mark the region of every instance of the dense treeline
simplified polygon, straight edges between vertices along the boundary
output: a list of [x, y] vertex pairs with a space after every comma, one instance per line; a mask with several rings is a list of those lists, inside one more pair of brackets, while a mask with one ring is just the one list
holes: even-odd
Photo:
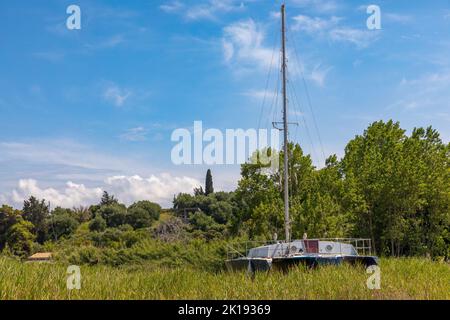
[[114, 242], [114, 240], [130, 240], [134, 238], [129, 232], [149, 227], [159, 218], [161, 210], [160, 205], [147, 201], [139, 201], [128, 207], [120, 203], [105, 191], [99, 204], [86, 208], [67, 209], [58, 207], [52, 210], [45, 200], [39, 200], [32, 196], [24, 202], [23, 210], [16, 210], [4, 204], [0, 209], [0, 250], [19, 256], [25, 257], [34, 251], [38, 251], [44, 245], [57, 242], [71, 237], [81, 225], [85, 225], [90, 232], [90, 240], [95, 243]]
[[[313, 166], [309, 155], [305, 155], [298, 144], [289, 144], [289, 161], [291, 220], [291, 230], [294, 238], [301, 238], [306, 232], [309, 237], [363, 237], [372, 239], [376, 252], [385, 255], [417, 255], [450, 256], [450, 144], [445, 145], [440, 139], [438, 132], [431, 128], [414, 130], [409, 137], [398, 123], [380, 121], [372, 124], [365, 132], [348, 143], [343, 159], [339, 161], [335, 155], [328, 158], [324, 168], [318, 169]], [[177, 210], [196, 207], [200, 210], [190, 214], [191, 223], [200, 225], [203, 230], [214, 233], [222, 228], [228, 236], [243, 236], [251, 238], [271, 239], [274, 234], [282, 235], [284, 226], [282, 187], [282, 171], [273, 172], [263, 165], [246, 164], [242, 166], [241, 177], [237, 190], [233, 193], [216, 195], [197, 194], [193, 196], [181, 194], [173, 201]]]
[[[186, 263], [207, 265], [201, 261], [213, 261], [214, 268], [220, 265], [225, 250], [220, 241], [234, 241], [240, 239], [272, 239], [275, 234], [284, 235], [283, 192], [283, 172], [263, 165], [246, 164], [241, 167], [241, 178], [235, 192], [214, 192], [211, 170], [207, 172], [205, 186], [196, 188], [193, 194], [179, 194], [174, 197], [171, 212], [162, 212], [160, 205], [147, 201], [140, 201], [127, 207], [106, 192], [98, 204], [85, 208], [64, 209], [59, 207], [51, 210], [46, 201], [32, 197], [24, 202], [22, 210], [17, 210], [5, 205], [0, 208], [0, 249], [5, 253], [25, 257], [31, 253], [42, 250], [59, 251], [65, 259], [72, 263], [105, 263], [116, 265], [139, 260], [152, 260], [173, 265]], [[450, 256], [450, 144], [444, 144], [433, 128], [415, 129], [409, 136], [397, 123], [380, 121], [372, 124], [365, 132], [348, 143], [343, 159], [331, 155], [322, 169], [315, 168], [309, 155], [305, 155], [298, 144], [289, 144], [289, 160], [291, 223], [291, 231], [294, 238], [302, 238], [305, 233], [310, 237], [362, 237], [371, 239], [378, 255], [415, 255]], [[280, 164], [284, 155], [280, 153]]]

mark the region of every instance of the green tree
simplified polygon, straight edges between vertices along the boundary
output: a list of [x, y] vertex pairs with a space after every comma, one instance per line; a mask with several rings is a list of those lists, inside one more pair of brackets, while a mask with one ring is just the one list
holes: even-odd
[[23, 214], [23, 218], [33, 224], [33, 232], [36, 236], [39, 243], [44, 243], [47, 239], [47, 234], [48, 230], [47, 219], [49, 217], [50, 205], [46, 203], [44, 199], [40, 201], [33, 196], [32, 195], [29, 199], [24, 201], [24, 205], [22, 210]]
[[31, 252], [33, 244], [35, 237], [32, 232], [34, 227], [32, 223], [23, 219], [22, 217], [19, 217], [14, 225], [8, 230], [6, 243], [13, 254], [22, 257], [28, 256]]
[[111, 228], [117, 227], [121, 225], [126, 224], [127, 214], [127, 208], [122, 204], [113, 204], [111, 205], [107, 205], [103, 206], [97, 211], [97, 215], [99, 215], [105, 220], [108, 227]]
[[207, 170], [205, 185], [205, 195], [207, 196], [210, 194], [214, 193], [213, 181], [212, 174], [210, 169]]
[[208, 240], [218, 238], [222, 236], [226, 226], [217, 223], [214, 219], [203, 212], [199, 211], [189, 215], [189, 221], [190, 225], [193, 230], [194, 234], [200, 237], [206, 238]]
[[154, 221], [159, 220], [161, 210], [161, 206], [155, 203], [148, 201], [140, 201], [135, 203], [128, 208], [128, 212], [126, 222], [130, 225], [135, 229], [144, 228], [150, 227]]
[[112, 195], [108, 195], [110, 194], [106, 191], [104, 191], [101, 199], [100, 206], [109, 206], [113, 205], [118, 204], [118, 200]]
[[89, 230], [93, 232], [103, 232], [107, 227], [106, 221], [105, 220], [101, 215], [97, 215], [89, 224]]
[[92, 219], [93, 216], [91, 211], [90, 211], [88, 207], [78, 206], [80, 207], [73, 208], [73, 212], [75, 217], [79, 223], [83, 223], [88, 221]]
[[16, 210], [11, 207], [4, 205], [0, 208], [0, 252], [5, 246], [7, 238], [7, 234], [12, 225], [14, 225], [17, 221], [21, 214], [20, 210]]
[[[241, 179], [238, 183], [238, 187], [234, 195], [235, 209], [231, 231], [236, 234], [248, 233], [252, 238], [262, 234], [258, 233], [268, 229], [262, 225], [268, 222], [268, 218], [260, 214], [267, 211], [266, 208], [271, 207], [276, 212], [280, 212], [283, 207], [281, 192], [280, 181], [276, 179], [274, 175], [267, 171], [267, 167], [259, 163], [246, 163], [241, 166]], [[282, 231], [282, 226], [277, 225], [278, 231]]]
[[65, 209], [58, 207], [52, 211], [47, 223], [49, 231], [49, 238], [53, 239], [58, 240], [63, 237], [68, 237], [74, 233], [78, 227], [79, 223], [74, 212], [69, 209]]
[[353, 206], [355, 210], [355, 232], [359, 235], [370, 235], [379, 253], [392, 255], [429, 253], [434, 255], [446, 254], [449, 243], [447, 233], [449, 222], [449, 146], [442, 143], [437, 132], [431, 128], [422, 128], [414, 129], [410, 137], [405, 134], [405, 130], [401, 129], [399, 123], [378, 121], [374, 123], [362, 134], [348, 143], [342, 165], [345, 179], [353, 198], [357, 204]]

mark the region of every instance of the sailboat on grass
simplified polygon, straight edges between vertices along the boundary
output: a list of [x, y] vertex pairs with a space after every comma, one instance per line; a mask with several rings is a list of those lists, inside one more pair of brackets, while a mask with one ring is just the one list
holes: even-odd
[[283, 4], [281, 8], [282, 31], [282, 51], [283, 115], [284, 149], [284, 185], [285, 241], [275, 241], [262, 243], [250, 242], [243, 244], [243, 248], [230, 247], [228, 251], [228, 258], [226, 261], [227, 268], [231, 271], [267, 271], [273, 269], [277, 269], [285, 271], [296, 265], [305, 265], [309, 267], [315, 267], [321, 265], [338, 265], [344, 263], [348, 263], [354, 265], [362, 265], [366, 267], [373, 265], [378, 265], [378, 258], [371, 255], [371, 239], [307, 239], [306, 236], [301, 240], [290, 240], [290, 233], [289, 202], [289, 190], [288, 181], [289, 177], [288, 166], [288, 132], [287, 109], [287, 90], [286, 86], [287, 80], [286, 38], [285, 15], [285, 5]]

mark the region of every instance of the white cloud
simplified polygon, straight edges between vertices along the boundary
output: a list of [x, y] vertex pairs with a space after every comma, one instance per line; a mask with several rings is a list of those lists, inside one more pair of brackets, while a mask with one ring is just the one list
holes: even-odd
[[274, 93], [270, 94], [264, 90], [250, 90], [243, 92], [241, 95], [253, 98], [258, 100], [262, 100], [265, 98], [270, 101], [269, 99], [274, 95]]
[[270, 14], [270, 18], [276, 20], [280, 19], [281, 17], [281, 13], [278, 11], [271, 11]]
[[3, 199], [2, 203], [9, 203], [20, 207], [24, 200], [28, 198], [32, 195], [40, 199], [44, 199], [49, 202], [54, 207], [59, 206], [68, 208], [81, 205], [85, 206], [98, 203], [104, 189], [105, 190], [116, 196], [119, 201], [129, 205], [136, 201], [145, 200], [156, 202], [166, 207], [170, 207], [173, 196], [181, 192], [187, 193], [191, 193], [194, 187], [198, 187], [200, 184], [199, 180], [184, 176], [173, 176], [166, 173], [158, 175], [151, 175], [147, 179], [137, 175], [133, 176], [113, 176], [106, 179], [103, 185], [99, 187], [89, 188], [82, 184], [78, 184], [68, 181], [63, 189], [41, 187], [36, 180], [30, 179], [24, 179], [20, 180], [17, 187], [8, 195], [0, 195], [0, 199]]
[[270, 64], [272, 57], [272, 50], [264, 46], [265, 35], [261, 26], [251, 19], [246, 20], [234, 23], [224, 28], [224, 36], [222, 40], [224, 57], [226, 62], [244, 68], [252, 68], [256, 67], [266, 71]]
[[[242, 71], [255, 70], [262, 72], [268, 72], [270, 64], [275, 68], [279, 57], [279, 52], [264, 45], [265, 39], [265, 33], [263, 27], [251, 19], [246, 20], [234, 23], [224, 28], [224, 35], [222, 39], [224, 61], [238, 72]], [[311, 80], [320, 86], [324, 86], [327, 74], [332, 68], [323, 66], [318, 62], [308, 62], [307, 67], [304, 61], [296, 61], [300, 58], [292, 50], [288, 50], [289, 70], [290, 77], [296, 77], [303, 73], [305, 77]], [[262, 99], [264, 92], [260, 91], [247, 91], [242, 94], [250, 97]], [[309, 66], [314, 64], [314, 67]]]
[[202, 184], [196, 179], [185, 176], [173, 176], [167, 173], [165, 173], [158, 175], [152, 175], [148, 178], [144, 178], [137, 175], [133, 176], [116, 176], [106, 179], [106, 189], [117, 195], [118, 199], [124, 203], [129, 204], [139, 200], [150, 200], [161, 204], [165, 206], [169, 206], [173, 198], [173, 196], [181, 192], [186, 193], [192, 193], [194, 187], [197, 187]]
[[123, 89], [114, 84], [112, 84], [105, 88], [105, 89], [103, 93], [103, 98], [107, 101], [112, 102], [115, 106], [119, 107], [123, 106], [130, 97], [132, 95], [131, 91], [127, 90], [128, 89]]
[[342, 18], [333, 16], [331, 18], [327, 19], [316, 17], [311, 17], [304, 15], [300, 15], [293, 17], [294, 23], [292, 27], [293, 31], [298, 31], [306, 33], [312, 36], [327, 39], [338, 42], [348, 42], [353, 44], [360, 48], [365, 48], [378, 38], [379, 33], [375, 31], [371, 31], [364, 29], [358, 29], [346, 26], [341, 24]]
[[30, 163], [42, 165], [43, 164], [55, 167], [60, 166], [87, 169], [92, 169], [116, 171], [126, 166], [135, 166], [137, 165], [126, 159], [118, 158], [108, 154], [104, 154], [93, 148], [68, 139], [59, 139], [55, 140], [35, 140], [27, 142], [0, 142], [0, 160], [8, 161], [15, 164], [19, 161], [24, 161]]
[[363, 30], [346, 27], [337, 28], [330, 31], [330, 38], [335, 41], [348, 42], [352, 43], [359, 48], [364, 48], [368, 46], [378, 37], [378, 33], [374, 31]]
[[226, 62], [230, 62], [234, 55], [234, 47], [232, 43], [224, 40], [222, 41], [224, 57]]
[[149, 130], [143, 127], [135, 127], [137, 128], [132, 128], [127, 130], [122, 134], [120, 135], [120, 139], [127, 141], [137, 142], [138, 141], [143, 141], [147, 140], [147, 136], [149, 132]]
[[328, 31], [331, 28], [336, 26], [342, 18], [332, 16], [329, 20], [316, 17], [313, 18], [305, 15], [299, 15], [294, 17], [293, 16], [294, 24], [291, 28], [295, 31], [299, 31], [306, 32], [310, 34], [320, 33]]
[[291, 0], [292, 5], [297, 7], [309, 9], [316, 12], [323, 13], [328, 13], [337, 11], [339, 8], [339, 6], [336, 1], [332, 0]]
[[245, 9], [244, 2], [235, 0], [210, 0], [205, 2], [194, 5], [189, 6], [182, 3], [178, 1], [174, 1], [161, 5], [160, 9], [167, 13], [173, 13], [180, 14], [187, 20], [193, 21], [204, 20], [217, 20], [219, 14], [227, 13], [232, 12], [241, 11]]
[[23, 203], [23, 201], [33, 195], [39, 199], [44, 199], [50, 203], [52, 207], [60, 206], [69, 208], [82, 205], [84, 206], [98, 202], [98, 200], [102, 194], [102, 188], [87, 188], [82, 184], [76, 184], [68, 181], [64, 190], [57, 190], [53, 188], [46, 188], [44, 189], [39, 186], [37, 181], [32, 179], [19, 180], [18, 188], [13, 190], [11, 199], [14, 204], [19, 205]]
[[325, 85], [325, 81], [328, 73], [331, 69], [331, 67], [324, 68], [320, 65], [322, 64], [317, 64], [313, 69], [310, 74], [310, 77], [314, 82], [323, 87]]
[[174, 2], [164, 4], [160, 6], [160, 9], [168, 13], [173, 13], [178, 12], [184, 8], [184, 4], [178, 1], [172, 1]]
[[444, 70], [442, 71], [425, 74], [415, 79], [409, 79], [403, 78], [397, 89], [398, 95], [402, 97], [387, 108], [400, 108], [408, 111], [425, 108], [430, 112], [442, 112], [449, 109], [450, 93], [448, 89], [450, 86], [450, 70]]

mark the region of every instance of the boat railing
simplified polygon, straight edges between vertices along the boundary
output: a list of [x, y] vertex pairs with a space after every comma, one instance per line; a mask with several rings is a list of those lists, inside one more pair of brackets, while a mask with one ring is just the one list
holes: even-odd
[[317, 241], [327, 241], [339, 243], [339, 250], [330, 253], [324, 252], [318, 252], [322, 255], [329, 255], [344, 254], [345, 252], [342, 244], [351, 244], [356, 251], [358, 255], [368, 256], [372, 255], [372, 246], [371, 239], [357, 238], [323, 238], [317, 239], [292, 240], [289, 244], [283, 241], [246, 241], [230, 244], [227, 245], [227, 259], [230, 260], [247, 257], [251, 249], [254, 248], [270, 245], [278, 245], [272, 256], [266, 258], [271, 258], [288, 255], [296, 252], [292, 250], [295, 245], [292, 242], [303, 241], [303, 247], [307, 249], [303, 254], [308, 254], [308, 248], [305, 244], [306, 240], [308, 244]]

